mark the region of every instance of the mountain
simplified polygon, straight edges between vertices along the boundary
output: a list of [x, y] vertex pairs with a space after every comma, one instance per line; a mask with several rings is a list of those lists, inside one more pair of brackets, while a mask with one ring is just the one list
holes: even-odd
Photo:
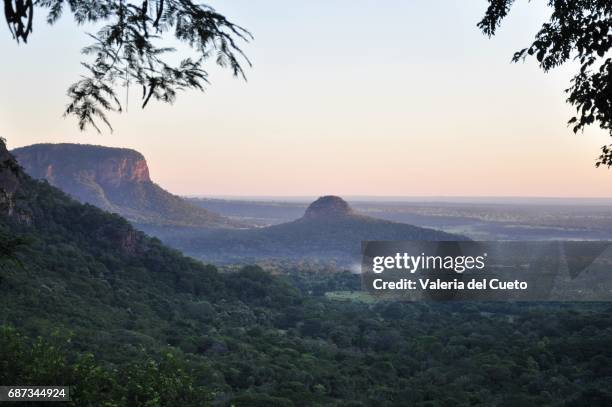
[[294, 261], [309, 260], [336, 260], [346, 264], [353, 264], [357, 261], [362, 240], [446, 240], [458, 237], [442, 232], [368, 217], [355, 212], [342, 198], [331, 196], [322, 197], [311, 204], [300, 219], [263, 228], [244, 229], [242, 224], [191, 203], [180, 197], [171, 194], [152, 182], [145, 158], [135, 150], [76, 144], [38, 144], [11, 151], [28, 174], [38, 179], [43, 179], [79, 200], [125, 217], [146, 233], [158, 237], [171, 246], [204, 260], [227, 263], [282, 259]]
[[[259, 325], [253, 313], [267, 301], [278, 305], [265, 311], [271, 319], [280, 309], [302, 301], [293, 288], [257, 268], [246, 268], [229, 276], [185, 256], [138, 231], [125, 219], [88, 204], [82, 204], [48, 183], [31, 178], [19, 166], [0, 139], [0, 327], [0, 367], [0, 383], [16, 383], [70, 385], [73, 405], [193, 406], [210, 405], [217, 395], [228, 402], [243, 390], [229, 384], [230, 365], [221, 360], [245, 360], [244, 355], [229, 355], [229, 344], [252, 347], [227, 330], [232, 326], [255, 327]], [[242, 320], [233, 319], [230, 314], [241, 315]], [[252, 365], [260, 364], [262, 360], [251, 360]]]
[[159, 237], [168, 244], [196, 257], [209, 261], [220, 262], [244, 262], [264, 260], [289, 260], [293, 261], [310, 260], [335, 261], [345, 265], [351, 265], [359, 262], [361, 242], [365, 240], [463, 240], [465, 237], [444, 232], [375, 218], [363, 215], [353, 210], [345, 200], [336, 196], [324, 196], [311, 203], [301, 218], [294, 221], [257, 229], [200, 231], [187, 228], [153, 228], [147, 231]]
[[[252, 266], [224, 273], [186, 257], [134, 229], [123, 217], [80, 203], [46, 182], [34, 180], [22, 171], [0, 141], [0, 373], [0, 384], [70, 386], [71, 406], [237, 406], [392, 406], [396, 405], [601, 406], [612, 404], [610, 387], [612, 352], [611, 342], [612, 310], [604, 303], [577, 304], [457, 303], [451, 304], [361, 300], [362, 293], [347, 290], [343, 301], [296, 291], [284, 279]], [[358, 216], [333, 203], [332, 208], [322, 203], [301, 223], [346, 222]], [[322, 292], [338, 293], [337, 278], [359, 280], [348, 273], [325, 274], [332, 277], [318, 284]]]
[[38, 144], [15, 149], [12, 152], [26, 172], [34, 178], [46, 180], [83, 203], [89, 203], [107, 211], [117, 213], [136, 223], [163, 225], [205, 227], [238, 227], [238, 223], [215, 213], [194, 205], [181, 198], [166, 191], [151, 180], [146, 160], [138, 151], [128, 149], [76, 144]]

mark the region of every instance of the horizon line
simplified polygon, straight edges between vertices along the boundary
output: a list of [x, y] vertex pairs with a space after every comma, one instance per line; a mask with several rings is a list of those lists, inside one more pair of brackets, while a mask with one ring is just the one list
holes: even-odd
[[612, 196], [533, 196], [511, 195], [506, 196], [502, 195], [476, 195], [472, 196], [466, 195], [360, 195], [321, 194], [317, 195], [250, 195], [246, 194], [242, 195], [226, 194], [181, 194], [179, 195], [188, 198], [219, 200], [245, 200], [268, 201], [280, 200], [289, 201], [307, 201], [316, 199], [322, 196], [331, 195], [338, 196], [346, 200], [359, 201], [384, 201], [388, 202], [395, 201], [400, 202], [404, 201], [421, 202], [459, 202], [478, 201], [482, 202], [491, 201], [498, 203], [517, 201], [574, 201], [591, 202], [595, 201], [612, 203]]

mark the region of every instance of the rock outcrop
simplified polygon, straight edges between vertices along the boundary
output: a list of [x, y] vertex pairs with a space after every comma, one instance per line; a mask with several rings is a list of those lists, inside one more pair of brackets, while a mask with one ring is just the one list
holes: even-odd
[[10, 216], [14, 215], [15, 205], [14, 195], [19, 186], [19, 167], [13, 156], [7, 150], [4, 140], [0, 139], [0, 214]]
[[213, 228], [238, 226], [236, 222], [217, 214], [191, 204], [183, 199], [164, 190], [151, 180], [147, 163], [143, 155], [134, 150], [90, 145], [72, 144], [39, 144], [12, 150], [19, 163], [31, 177], [45, 180], [82, 202], [94, 205], [108, 211], [117, 213], [136, 223], [179, 226], [209, 227]]
[[308, 206], [306, 210], [303, 218], [308, 219], [335, 218], [333, 217], [345, 216], [353, 214], [353, 211], [349, 204], [343, 199], [337, 196], [328, 195], [319, 198]]

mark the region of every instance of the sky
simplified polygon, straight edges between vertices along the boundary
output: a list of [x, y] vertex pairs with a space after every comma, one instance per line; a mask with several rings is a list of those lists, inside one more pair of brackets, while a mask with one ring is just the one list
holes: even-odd
[[595, 127], [575, 136], [565, 123], [574, 113], [564, 94], [575, 67], [570, 65], [544, 74], [533, 60], [516, 64], [510, 62], [513, 52], [528, 45], [549, 13], [543, 2], [518, 1], [496, 37], [489, 39], [475, 27], [486, 7], [486, 1], [367, 0], [262, 0], [216, 0], [207, 2], [230, 19], [250, 30], [256, 39], [243, 47], [253, 63], [245, 83], [209, 62], [211, 86], [204, 92], [181, 93], [173, 105], [153, 103], [141, 111], [136, 93], [130, 95], [128, 113], [110, 116], [115, 132], [78, 131], [75, 119], [61, 117], [67, 101], [66, 88], [82, 74], [80, 49], [89, 42], [85, 32], [92, 27], [76, 27], [68, 17], [49, 28], [39, 16], [28, 45], [14, 43], [4, 23], [0, 28], [0, 133], [12, 148], [43, 142], [70, 142], [133, 148], [146, 157], [153, 180], [175, 194], [209, 196], [315, 196], [327, 194], [346, 196], [497, 196], [552, 197], [612, 197], [612, 171], [593, 167], [601, 145], [609, 143], [607, 134]]

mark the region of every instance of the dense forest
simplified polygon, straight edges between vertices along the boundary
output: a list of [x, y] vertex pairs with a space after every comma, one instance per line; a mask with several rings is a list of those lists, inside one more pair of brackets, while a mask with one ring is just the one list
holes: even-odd
[[286, 270], [277, 276], [255, 266], [223, 271], [191, 259], [136, 230], [123, 218], [77, 202], [55, 188], [26, 176], [6, 153], [0, 173], [3, 190], [0, 229], [2, 260], [0, 271], [0, 384], [71, 385], [72, 405], [118, 406], [127, 405], [168, 406], [234, 405], [239, 406], [304, 406], [317, 405], [516, 406], [537, 405], [612, 406], [612, 308], [607, 304], [417, 303], [364, 301], [358, 296], [341, 301], [327, 296], [331, 291], [358, 291], [358, 278], [348, 273], [333, 274]]

